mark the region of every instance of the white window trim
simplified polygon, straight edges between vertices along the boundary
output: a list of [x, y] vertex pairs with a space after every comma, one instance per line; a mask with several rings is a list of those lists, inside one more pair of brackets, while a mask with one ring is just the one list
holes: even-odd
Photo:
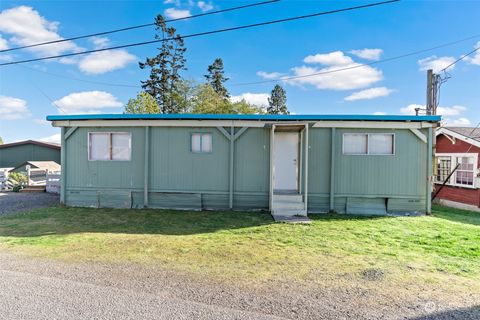
[[[342, 155], [349, 156], [394, 156], [396, 153], [396, 138], [395, 133], [389, 132], [362, 133], [350, 132], [345, 132], [342, 136]], [[393, 153], [389, 154], [372, 154], [371, 155], [369, 146], [370, 142], [370, 136], [373, 135], [392, 135], [393, 137]], [[367, 153], [359, 154], [355, 154], [345, 153], [345, 136], [347, 135], [366, 135], [367, 137]]]
[[[131, 161], [132, 157], [132, 136], [131, 132], [111, 132], [95, 131], [91, 131], [93, 132], [88, 132], [87, 137], [87, 157], [88, 161], [97, 162], [97, 161], [102, 162], [112, 162], [110, 161], [119, 162], [126, 162]], [[129, 151], [130, 151], [128, 160], [119, 160], [113, 159], [97, 160], [91, 159], [90, 155], [91, 149], [91, 141], [90, 136], [93, 134], [128, 134], [129, 136]], [[110, 144], [110, 150], [112, 147]], [[111, 144], [111, 139], [110, 138], [110, 142]]]
[[[212, 154], [213, 152], [213, 136], [212, 132], [192, 132], [190, 135], [190, 152], [194, 154]], [[211, 137], [211, 150], [209, 151], [203, 151], [202, 149], [202, 145], [203, 135], [210, 135]], [[200, 151], [194, 151], [192, 147], [192, 140], [194, 135], [200, 135]]]
[[[469, 185], [459, 184], [456, 183], [456, 171], [450, 179], [450, 182], [447, 182], [446, 185], [465, 188], [476, 189], [478, 184], [477, 182], [478, 168], [478, 153], [436, 153], [435, 156], [438, 157], [450, 157], [451, 161], [451, 170], [457, 166], [457, 157], [468, 157], [473, 158], [474, 169], [473, 170], [474, 177], [473, 178], [473, 185]], [[436, 184], [442, 184], [443, 182], [438, 181], [434, 180]]]

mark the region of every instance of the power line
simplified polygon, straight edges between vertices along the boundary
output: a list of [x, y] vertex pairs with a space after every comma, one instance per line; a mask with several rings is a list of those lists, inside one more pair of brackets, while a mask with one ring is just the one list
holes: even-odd
[[[480, 37], [480, 34], [477, 35], [447, 43], [424, 49], [415, 51], [408, 53], [368, 63], [357, 64], [352, 66], [341, 68], [325, 71], [318, 72], [305, 75], [298, 76], [282, 77], [275, 79], [271, 79], [251, 82], [247, 82], [230, 84], [230, 86], [242, 86], [259, 84], [289, 80], [291, 80], [327, 74], [350, 70], [359, 68], [378, 64], [400, 59], [407, 57], [416, 55], [430, 51], [449, 46], [472, 39]], [[479, 47], [476, 50], [480, 49]]]
[[458, 59], [453, 62], [441, 70], [441, 71], [445, 71], [449, 68], [465, 58], [479, 50], [480, 50], [480, 45], [479, 47], [466, 54], [462, 56]]
[[[301, 76], [291, 77], [283, 77], [276, 79], [264, 80], [255, 82], [235, 83], [229, 85], [231, 86], [238, 86], [258, 84], [287, 80], [301, 77], [305, 78], [306, 77], [339, 72], [362, 67], [386, 62], [399, 59], [406, 57], [423, 53], [437, 49], [445, 47], [450, 46], [463, 42], [476, 38], [480, 37], [480, 33], [469, 37], [438, 45], [433, 47], [428, 48], [412, 52], [393, 57], [372, 62], [371, 63], [361, 64], [350, 67], [336, 69], [323, 72], [314, 73]], [[58, 77], [82, 82], [102, 85], [109, 86], [127, 87], [136, 88], [140, 88], [140, 85], [135, 85], [112, 83], [90, 80], [81, 79], [79, 78], [66, 76], [41, 70], [32, 68], [25, 65], [17, 65], [36, 72], [43, 73]]]
[[11, 65], [51, 59], [61, 58], [98, 52], [118, 49], [139, 46], [178, 39], [183, 39], [214, 34], [250, 28], [274, 24], [319, 16], [360, 9], [399, 2], [401, 0], [389, 0], [387, 1], [379, 2], [370, 4], [351, 7], [315, 13], [311, 14], [288, 18], [281, 19], [258, 23], [240, 26], [209, 31], [191, 34], [190, 35], [173, 37], [129, 44], [97, 49], [74, 53], [43, 57], [17, 61], [2, 63], [0, 65], [1, 66]]
[[128, 84], [112, 83], [104, 82], [91, 80], [81, 79], [80, 78], [67, 76], [42, 70], [29, 67], [25, 65], [19, 65], [21, 64], [15, 66], [20, 67], [28, 69], [35, 72], [47, 74], [53, 76], [62, 78], [81, 82], [94, 84], [101, 85], [116, 87], [140, 88], [140, 85], [132, 85]]
[[[0, 50], [0, 53], [34, 47], [52, 44], [75, 40], [97, 36], [137, 29], [155, 25], [155, 23], [147, 23], [149, 24], [144, 24], [106, 31], [84, 35], [50, 41], [17, 47]], [[243, 9], [258, 6], [269, 4], [281, 1], [282, 0], [271, 0], [267, 1], [234, 7], [193, 15], [186, 17], [165, 20], [166, 23], [173, 22], [201, 17], [221, 13]]]

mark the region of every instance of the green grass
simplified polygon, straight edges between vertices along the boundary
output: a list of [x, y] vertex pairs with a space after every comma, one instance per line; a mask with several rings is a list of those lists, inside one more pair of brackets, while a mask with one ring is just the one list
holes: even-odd
[[0, 218], [0, 250], [56, 259], [69, 262], [97, 261], [102, 262], [131, 262], [148, 264], [203, 276], [251, 282], [266, 281], [289, 278], [300, 281], [335, 281], [346, 275], [360, 275], [364, 270], [379, 269], [394, 281], [411, 281], [440, 282], [453, 279], [460, 280], [473, 285], [478, 285], [480, 276], [480, 214], [436, 206], [432, 216], [410, 217], [360, 217], [341, 215], [320, 215], [312, 217], [313, 222], [309, 225], [275, 224], [268, 214], [235, 212], [200, 212], [153, 210], [117, 210], [56, 207]]

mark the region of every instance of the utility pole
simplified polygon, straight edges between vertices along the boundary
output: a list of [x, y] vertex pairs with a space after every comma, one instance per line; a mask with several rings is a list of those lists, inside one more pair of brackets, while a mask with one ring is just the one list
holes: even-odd
[[426, 114], [429, 115], [436, 115], [437, 113], [438, 99], [438, 89], [440, 80], [441, 80], [439, 75], [435, 74], [434, 74], [432, 69], [428, 69], [430, 70], [427, 70], [427, 83], [426, 106]]

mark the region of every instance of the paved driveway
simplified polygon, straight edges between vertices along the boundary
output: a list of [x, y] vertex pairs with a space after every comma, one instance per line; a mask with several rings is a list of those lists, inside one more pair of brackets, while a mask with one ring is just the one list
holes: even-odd
[[59, 196], [55, 194], [45, 193], [27, 193], [5, 192], [0, 192], [0, 216], [20, 212], [28, 211], [39, 208], [52, 206], [59, 203]]

